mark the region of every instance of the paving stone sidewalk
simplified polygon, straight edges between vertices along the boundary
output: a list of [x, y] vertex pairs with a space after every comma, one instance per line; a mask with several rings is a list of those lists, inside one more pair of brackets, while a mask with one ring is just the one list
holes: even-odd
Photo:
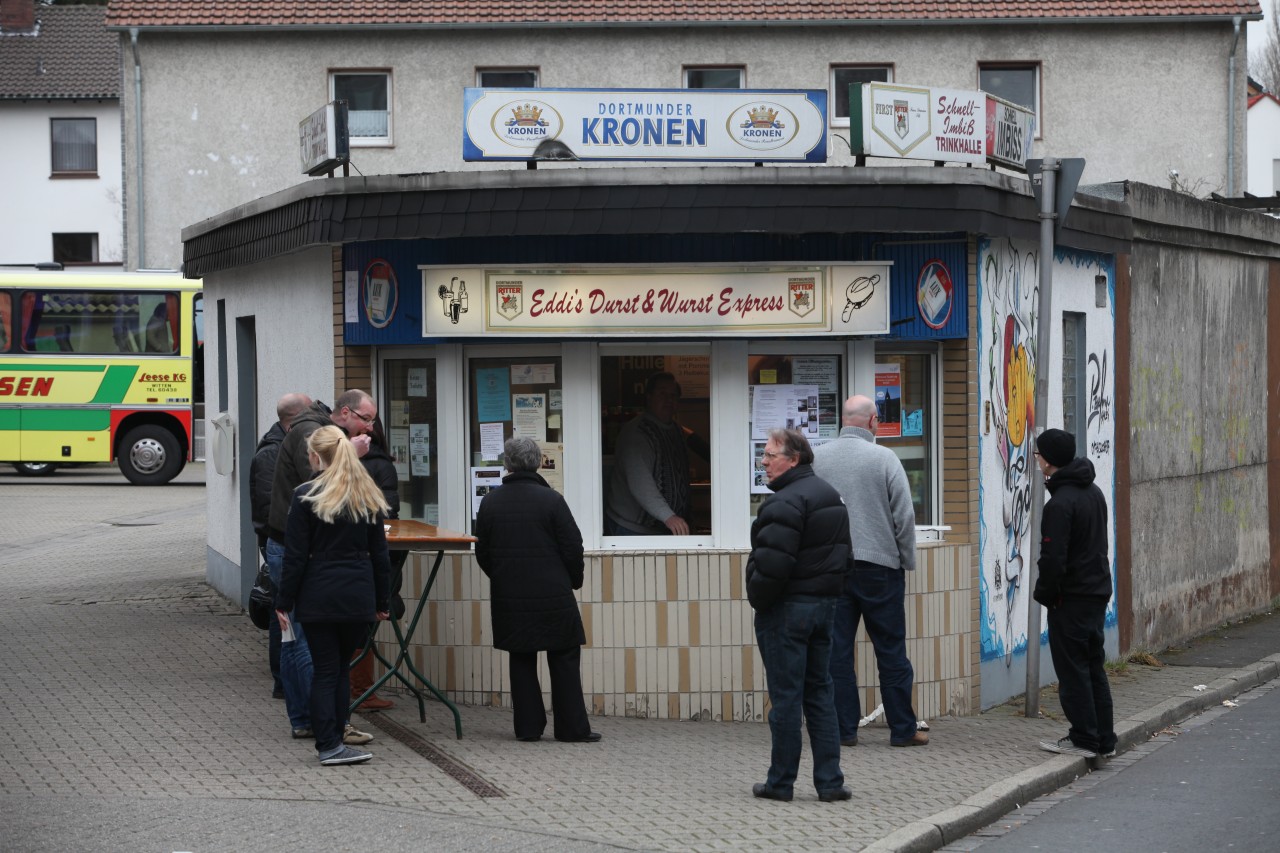
[[[801, 784], [792, 804], [754, 800], [749, 789], [766, 771], [769, 748], [768, 726], [750, 723], [594, 718], [601, 744], [517, 743], [512, 736], [509, 710], [463, 707], [464, 740], [455, 740], [447, 709], [429, 702], [427, 723], [418, 722], [416, 704], [401, 697], [395, 710], [355, 720], [376, 736], [370, 764], [337, 768], [319, 767], [311, 743], [290, 739], [282, 703], [271, 699], [264, 632], [204, 584], [204, 491], [118, 489], [91, 479], [88, 487], [109, 496], [76, 503], [82, 523], [14, 521], [9, 507], [48, 507], [60, 497], [0, 475], [0, 621], [7, 627], [0, 714], [8, 745], [0, 754], [0, 806], [8, 824], [6, 847], [13, 850], [152, 849], [203, 851], [259, 848], [263, 841], [329, 849], [422, 849], [425, 834], [447, 850], [932, 850], [1086, 771], [1085, 761], [1042, 753], [1035, 744], [1065, 731], [1053, 693], [1041, 698], [1045, 719], [1025, 720], [1013, 705], [972, 717], [930, 720], [932, 742], [927, 748], [891, 749], [886, 727], [869, 726], [842, 762], [855, 798], [849, 803], [823, 804]], [[1193, 712], [1277, 674], [1279, 655], [1255, 665], [1130, 667], [1112, 681], [1127, 746]]]

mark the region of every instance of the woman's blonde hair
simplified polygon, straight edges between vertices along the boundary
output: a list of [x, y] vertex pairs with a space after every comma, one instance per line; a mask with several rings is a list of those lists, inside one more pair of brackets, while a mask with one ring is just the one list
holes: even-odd
[[324, 426], [312, 433], [307, 442], [308, 452], [315, 454], [327, 466], [315, 479], [313, 489], [302, 499], [312, 505], [313, 512], [324, 522], [331, 523], [342, 516], [354, 521], [374, 522], [379, 513], [389, 513], [389, 506], [383, 493], [364, 468], [352, 444], [342, 430], [335, 426]]

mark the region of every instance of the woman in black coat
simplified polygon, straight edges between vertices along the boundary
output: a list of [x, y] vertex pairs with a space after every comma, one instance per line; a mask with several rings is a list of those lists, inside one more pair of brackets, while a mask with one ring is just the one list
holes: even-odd
[[383, 519], [388, 508], [384, 496], [362, 466], [350, 441], [337, 426], [326, 426], [316, 430], [307, 441], [310, 466], [320, 474], [294, 491], [286, 525], [281, 584], [276, 596], [277, 615], [286, 641], [290, 634], [290, 613], [305, 629], [313, 665], [310, 702], [310, 715], [320, 762], [324, 765], [359, 763], [371, 759], [371, 754], [342, 743], [349, 702], [348, 670], [353, 651], [364, 641], [372, 621], [389, 619], [389, 561]]
[[585, 572], [581, 533], [566, 502], [537, 472], [543, 456], [536, 442], [527, 438], [508, 439], [503, 450], [508, 476], [481, 501], [476, 520], [476, 560], [490, 580], [491, 617], [495, 648], [508, 652], [516, 738], [522, 741], [539, 741], [547, 722], [537, 670], [537, 652], [546, 650], [551, 680], [553, 729], [556, 740], [570, 742], [596, 742], [602, 735], [591, 730], [583, 697], [580, 674], [580, 647], [586, 640], [574, 590], [581, 588]]

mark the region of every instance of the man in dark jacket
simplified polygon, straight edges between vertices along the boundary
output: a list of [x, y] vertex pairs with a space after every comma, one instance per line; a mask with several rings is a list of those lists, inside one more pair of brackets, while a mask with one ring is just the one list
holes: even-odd
[[1041, 741], [1040, 747], [1050, 752], [1080, 755], [1089, 758], [1114, 755], [1117, 741], [1113, 726], [1113, 703], [1105, 669], [1104, 620], [1112, 590], [1107, 529], [1108, 510], [1105, 498], [1095, 483], [1094, 465], [1086, 458], [1075, 458], [1076, 437], [1060, 429], [1046, 429], [1036, 440], [1036, 457], [1051, 497], [1043, 509], [1038, 577], [1032, 597], [1047, 608], [1050, 652], [1059, 681], [1059, 699], [1070, 726], [1068, 735], [1056, 741]]
[[541, 448], [530, 438], [511, 438], [504, 445], [504, 465], [509, 473], [482, 501], [476, 517], [476, 560], [490, 580], [491, 619], [495, 648], [508, 652], [515, 735], [521, 741], [539, 741], [547, 721], [537, 674], [537, 654], [546, 650], [551, 683], [554, 737], [561, 742], [597, 742], [602, 736], [591, 729], [583, 697], [580, 673], [580, 649], [586, 638], [574, 590], [581, 588], [584, 578], [584, 551], [580, 531], [565, 500], [537, 473], [542, 461]]
[[[304, 410], [312, 405], [310, 398], [302, 393], [291, 392], [281, 397], [277, 403], [277, 420], [261, 438], [250, 466], [249, 477], [252, 522], [264, 561], [266, 557], [267, 527], [271, 497], [272, 481], [280, 445], [284, 439], [294, 418]], [[280, 628], [277, 620], [271, 619], [268, 626], [269, 636], [269, 664], [273, 679], [273, 698], [283, 699], [284, 695], [280, 675]]]
[[808, 730], [814, 764], [813, 777], [820, 801], [829, 802], [851, 799], [840, 766], [840, 742], [833, 687], [829, 669], [836, 603], [842, 592], [851, 552], [848, 514], [838, 492], [812, 472], [813, 453], [806, 438], [798, 430], [772, 430], [762, 458], [773, 495], [762, 505], [750, 532], [752, 549], [746, 572], [748, 598], [754, 610], [757, 641], [765, 668], [771, 707], [772, 758], [766, 781], [752, 786], [755, 797], [791, 801], [801, 753], [801, 712]]
[[[280, 589], [287, 521], [295, 488], [314, 477], [309, 460], [307, 446], [309, 436], [322, 426], [335, 425], [347, 432], [360, 457], [367, 453], [370, 441], [367, 434], [377, 415], [377, 408], [372, 398], [365, 391], [355, 389], [344, 392], [337, 400], [333, 411], [318, 400], [295, 417], [280, 447], [273, 476], [267, 528], [266, 559], [273, 584]], [[286, 707], [295, 738], [313, 737], [309, 710], [312, 667], [304, 633], [294, 624], [295, 642], [282, 644], [280, 668]]]

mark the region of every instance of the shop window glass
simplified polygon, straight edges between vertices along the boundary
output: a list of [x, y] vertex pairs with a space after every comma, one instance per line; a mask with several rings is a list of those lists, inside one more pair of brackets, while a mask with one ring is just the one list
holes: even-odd
[[815, 447], [839, 436], [842, 399], [843, 358], [836, 354], [790, 355], [761, 354], [749, 356], [750, 407], [749, 422], [752, 473], [751, 482], [750, 513], [754, 517], [770, 492], [761, 456], [770, 430], [778, 427], [799, 429]]
[[472, 358], [469, 362], [469, 430], [470, 450], [469, 485], [470, 517], [473, 521], [481, 499], [492, 489], [501, 485], [503, 445], [507, 439], [517, 436], [533, 438], [543, 450], [543, 466], [538, 472], [557, 492], [564, 493], [564, 473], [563, 394], [560, 356], [537, 355], [519, 357]]
[[384, 363], [382, 396], [383, 416], [388, 448], [397, 472], [400, 500], [400, 518], [424, 521], [433, 524], [439, 524], [439, 431], [435, 358], [410, 358], [406, 359], [387, 359]]
[[939, 523], [935, 520], [934, 501], [936, 469], [934, 455], [933, 369], [934, 357], [928, 354], [877, 353], [875, 398], [880, 423], [877, 433], [877, 443], [892, 449], [902, 462], [911, 487], [917, 525], [933, 525]]
[[[711, 365], [710, 354], [649, 354], [605, 355], [600, 358], [602, 424], [603, 528], [606, 536], [665, 535], [669, 532], [684, 533], [679, 522], [666, 523], [672, 514], [683, 521], [689, 535], [710, 535], [712, 472], [710, 462], [710, 409]], [[658, 518], [668, 507], [671, 511], [667, 518]]]

